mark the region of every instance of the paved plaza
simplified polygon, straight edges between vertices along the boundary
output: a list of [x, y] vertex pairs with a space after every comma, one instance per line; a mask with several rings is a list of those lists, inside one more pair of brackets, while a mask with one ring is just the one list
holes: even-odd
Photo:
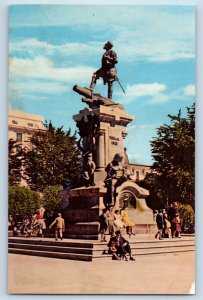
[[8, 292], [14, 294], [188, 294], [194, 291], [195, 269], [195, 255], [193, 251], [188, 253], [176, 254], [158, 255], [138, 256], [135, 261], [127, 261], [98, 260], [91, 262], [84, 262], [67, 260], [10, 254], [8, 256]]

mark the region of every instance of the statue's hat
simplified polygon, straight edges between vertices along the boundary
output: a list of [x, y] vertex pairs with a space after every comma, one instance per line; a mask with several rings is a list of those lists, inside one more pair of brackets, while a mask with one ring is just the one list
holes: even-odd
[[106, 46], [110, 46], [112, 49], [113, 45], [110, 41], [107, 41], [104, 46], [103, 48], [106, 49]]

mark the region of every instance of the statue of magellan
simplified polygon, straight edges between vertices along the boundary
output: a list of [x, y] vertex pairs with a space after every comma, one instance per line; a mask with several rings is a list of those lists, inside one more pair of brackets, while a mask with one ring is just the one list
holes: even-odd
[[112, 99], [113, 89], [113, 81], [118, 80], [117, 75], [117, 71], [115, 65], [116, 64], [118, 63], [117, 56], [116, 52], [112, 50], [113, 46], [113, 44], [109, 41], [104, 45], [103, 49], [107, 50], [106, 51], [103, 55], [101, 62], [101, 68], [99, 69], [93, 74], [90, 86], [90, 89], [93, 91], [96, 85], [96, 83], [97, 79], [102, 78], [103, 78], [104, 86], [107, 82], [108, 84], [108, 98]]

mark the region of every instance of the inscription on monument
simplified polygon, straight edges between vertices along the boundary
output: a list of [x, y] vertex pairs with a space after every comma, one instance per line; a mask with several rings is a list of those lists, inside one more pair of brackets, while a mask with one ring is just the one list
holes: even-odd
[[109, 136], [109, 139], [112, 140], [119, 141], [119, 138], [113, 136]]

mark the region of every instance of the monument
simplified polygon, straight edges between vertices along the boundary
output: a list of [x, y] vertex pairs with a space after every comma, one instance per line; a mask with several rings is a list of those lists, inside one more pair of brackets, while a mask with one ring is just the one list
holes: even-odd
[[[127, 134], [127, 125], [133, 120], [133, 116], [129, 115], [121, 104], [112, 101], [113, 89], [113, 82], [118, 80], [115, 64], [118, 62], [116, 53], [112, 49], [113, 46], [111, 42], [107, 42], [104, 46], [105, 52], [102, 59], [102, 67], [93, 74], [92, 80], [89, 88], [83, 87], [75, 85], [72, 90], [83, 96], [81, 100], [87, 105], [72, 117], [76, 124], [80, 137], [77, 147], [81, 150], [83, 162], [79, 180], [61, 191], [66, 228], [66, 232], [65, 236], [70, 238], [93, 239], [97, 240], [99, 232], [99, 216], [104, 208], [109, 205], [113, 205], [115, 209], [120, 209], [123, 204], [123, 198], [127, 199], [129, 212], [129, 216], [136, 225], [135, 229], [137, 233], [149, 233], [154, 232], [155, 226], [153, 219], [153, 212], [147, 205], [145, 199], [149, 192], [142, 188], [132, 181], [127, 167], [121, 163], [125, 153], [124, 148], [124, 140]], [[104, 84], [108, 83], [108, 98], [104, 97], [93, 91], [97, 80], [100, 76], [104, 79]]]

